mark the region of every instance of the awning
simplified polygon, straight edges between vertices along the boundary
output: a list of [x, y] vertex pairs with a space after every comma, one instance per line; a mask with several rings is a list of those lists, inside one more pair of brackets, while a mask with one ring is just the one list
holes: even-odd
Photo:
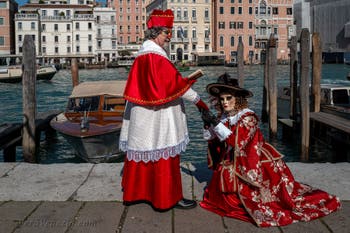
[[95, 81], [83, 82], [73, 88], [72, 95], [71, 93], [70, 98], [84, 97], [95, 96], [103, 95], [118, 96], [122, 97], [125, 89], [126, 81], [119, 81], [113, 80], [111, 81]]

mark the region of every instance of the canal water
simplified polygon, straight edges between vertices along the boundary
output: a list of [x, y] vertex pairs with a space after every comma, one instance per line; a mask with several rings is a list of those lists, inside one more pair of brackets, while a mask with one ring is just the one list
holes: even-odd
[[[72, 91], [71, 70], [60, 70], [51, 81], [37, 81], [37, 112], [43, 112], [53, 110], [64, 110], [66, 106], [67, 98]], [[182, 153], [182, 161], [189, 161], [194, 163], [201, 162], [206, 162], [206, 143], [202, 138], [202, 123], [199, 112], [193, 104], [185, 102], [188, 119], [188, 124], [190, 136], [190, 142], [187, 148], [186, 152]], [[0, 83], [1, 102], [0, 113], [0, 124], [22, 121], [22, 84], [10, 84]], [[84, 162], [76, 157], [71, 147], [61, 135], [57, 134], [57, 136], [44, 141], [44, 135], [42, 135], [42, 141], [39, 150], [40, 163], [46, 164], [51, 163], [64, 163], [68, 162], [77, 163]], [[250, 108], [261, 116], [263, 83], [263, 65], [244, 66], [244, 87], [250, 90], [254, 93], [253, 97], [249, 99]], [[184, 77], [198, 68], [202, 69], [205, 75], [196, 82], [193, 87], [202, 97], [205, 102], [208, 102], [208, 96], [205, 90], [207, 84], [216, 81], [217, 77], [225, 72], [229, 73], [233, 77], [237, 77], [237, 68], [233, 67], [213, 66], [209, 67], [192, 67], [189, 71], [183, 72]], [[298, 143], [291, 141], [282, 140], [282, 134], [280, 128], [277, 140], [270, 140], [268, 136], [268, 123], [259, 123], [266, 140], [272, 144], [283, 154], [286, 161], [300, 161], [300, 153]], [[114, 69], [90, 70], [79, 70], [79, 81], [106, 80], [126, 80], [128, 74], [125, 68], [118, 68]], [[350, 66], [341, 64], [324, 64], [322, 74], [322, 83], [337, 83], [345, 85], [350, 85], [350, 81], [346, 78], [350, 70]], [[318, 145], [311, 147], [310, 161], [328, 161], [331, 153], [326, 146]], [[277, 78], [278, 86], [285, 85], [289, 85], [289, 66], [283, 65], [277, 67]], [[23, 161], [21, 147], [17, 147], [17, 161]], [[0, 161], [3, 161], [3, 157], [0, 153]]]

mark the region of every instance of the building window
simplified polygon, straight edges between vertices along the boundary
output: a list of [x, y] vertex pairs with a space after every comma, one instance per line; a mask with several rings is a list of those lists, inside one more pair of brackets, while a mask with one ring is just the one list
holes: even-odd
[[4, 36], [0, 36], [0, 44], [2, 47], [5, 43], [5, 41]]
[[272, 10], [274, 15], [277, 15], [278, 13], [278, 7], [273, 7]]
[[232, 48], [235, 44], [235, 39], [233, 35], [230, 40]]
[[224, 39], [222, 35], [221, 37], [220, 35], [219, 40], [220, 47], [223, 47], [224, 43]]
[[90, 33], [88, 36], [88, 41], [92, 41], [92, 35]]
[[71, 30], [70, 24], [67, 24], [66, 26], [66, 30], [69, 31]]
[[46, 51], [46, 47], [42, 47], [42, 51], [45, 55]]
[[88, 29], [91, 30], [92, 30], [92, 23], [89, 22], [88, 25]]
[[235, 14], [235, 7], [231, 7], [230, 10], [231, 14]]
[[77, 21], [75, 25], [76, 30], [79, 30], [80, 26], [80, 25]]
[[45, 44], [46, 40], [46, 36], [42, 36], [42, 42], [44, 42]]
[[71, 47], [68, 46], [67, 49], [67, 53], [71, 53]]
[[41, 30], [44, 31], [46, 31], [46, 24], [42, 24], [41, 26]]
[[253, 27], [253, 22], [249, 22], [249, 29], [252, 29]]
[[92, 46], [88, 46], [88, 52], [91, 53], [92, 51]]
[[221, 29], [225, 29], [225, 22], [219, 22], [218, 24], [218, 28]]
[[4, 23], [4, 18], [2, 17], [0, 17], [0, 25], [3, 25]]
[[194, 18], [195, 20], [196, 16], [196, 9], [192, 9], [192, 18]]
[[238, 10], [238, 14], [242, 14], [242, 7], [239, 7]]
[[249, 7], [248, 11], [251, 16], [253, 13], [253, 8], [251, 7]]
[[0, 8], [7, 8], [7, 2], [6, 1], [4, 2], [0, 2]]
[[54, 31], [58, 31], [58, 24], [54, 24]]
[[79, 41], [80, 39], [80, 35], [77, 34], [76, 37], [76, 41]]
[[22, 35], [18, 35], [18, 41], [21, 42], [22, 40]]
[[205, 19], [209, 19], [209, 10], [210, 9], [206, 8], [204, 14], [205, 12]]
[[59, 42], [59, 40], [58, 36], [55, 36], [54, 38], [54, 42], [57, 43]]
[[31, 29], [35, 29], [35, 22], [31, 22]]
[[232, 29], [236, 29], [236, 22], [232, 22], [232, 20], [229, 25], [229, 28]]
[[79, 53], [80, 51], [80, 46], [76, 46], [76, 52]]
[[59, 48], [57, 47], [55, 47], [55, 53], [58, 54], [59, 52]]
[[249, 46], [252, 46], [253, 44], [253, 40], [252, 36], [249, 36]]
[[225, 8], [221, 7], [219, 9], [219, 14], [224, 14], [224, 9]]
[[102, 42], [100, 41], [101, 40], [97, 41], [97, 48], [100, 49], [101, 49]]
[[292, 8], [287, 8], [287, 15], [292, 15]]

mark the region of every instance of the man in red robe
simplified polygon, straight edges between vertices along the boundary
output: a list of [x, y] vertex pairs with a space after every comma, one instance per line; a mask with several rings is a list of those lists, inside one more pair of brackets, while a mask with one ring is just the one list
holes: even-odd
[[127, 153], [124, 165], [122, 183], [124, 203], [146, 202], [151, 204], [155, 209], [166, 210], [173, 207], [184, 208], [192, 208], [196, 206], [196, 201], [183, 198], [180, 168], [180, 153], [185, 150], [189, 140], [185, 111], [183, 99], [193, 102], [200, 109], [208, 109], [197, 93], [191, 87], [195, 80], [183, 77], [169, 59], [163, 46], [170, 41], [174, 16], [172, 10], [154, 10], [147, 23], [148, 29], [145, 34], [146, 39], [138, 53], [130, 71], [123, 97], [127, 100], [120, 139], [120, 149]]

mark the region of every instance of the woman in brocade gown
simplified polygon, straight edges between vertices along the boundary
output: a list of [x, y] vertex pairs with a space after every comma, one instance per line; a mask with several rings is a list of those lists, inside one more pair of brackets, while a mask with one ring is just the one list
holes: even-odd
[[338, 197], [323, 191], [295, 181], [291, 172], [282, 158], [283, 156], [272, 146], [265, 141], [258, 125], [258, 117], [248, 106], [247, 98], [254, 96], [251, 92], [239, 87], [237, 79], [231, 79], [226, 73], [220, 76], [217, 83], [208, 84], [207, 90], [210, 95], [218, 98], [222, 112], [220, 120], [209, 111], [202, 113], [202, 118], [207, 126], [204, 135], [208, 142], [208, 165], [213, 171], [212, 179], [206, 188], [200, 206], [221, 216], [231, 217], [254, 223], [260, 227], [281, 226], [300, 221], [308, 221], [325, 216], [339, 209], [341, 205]]

